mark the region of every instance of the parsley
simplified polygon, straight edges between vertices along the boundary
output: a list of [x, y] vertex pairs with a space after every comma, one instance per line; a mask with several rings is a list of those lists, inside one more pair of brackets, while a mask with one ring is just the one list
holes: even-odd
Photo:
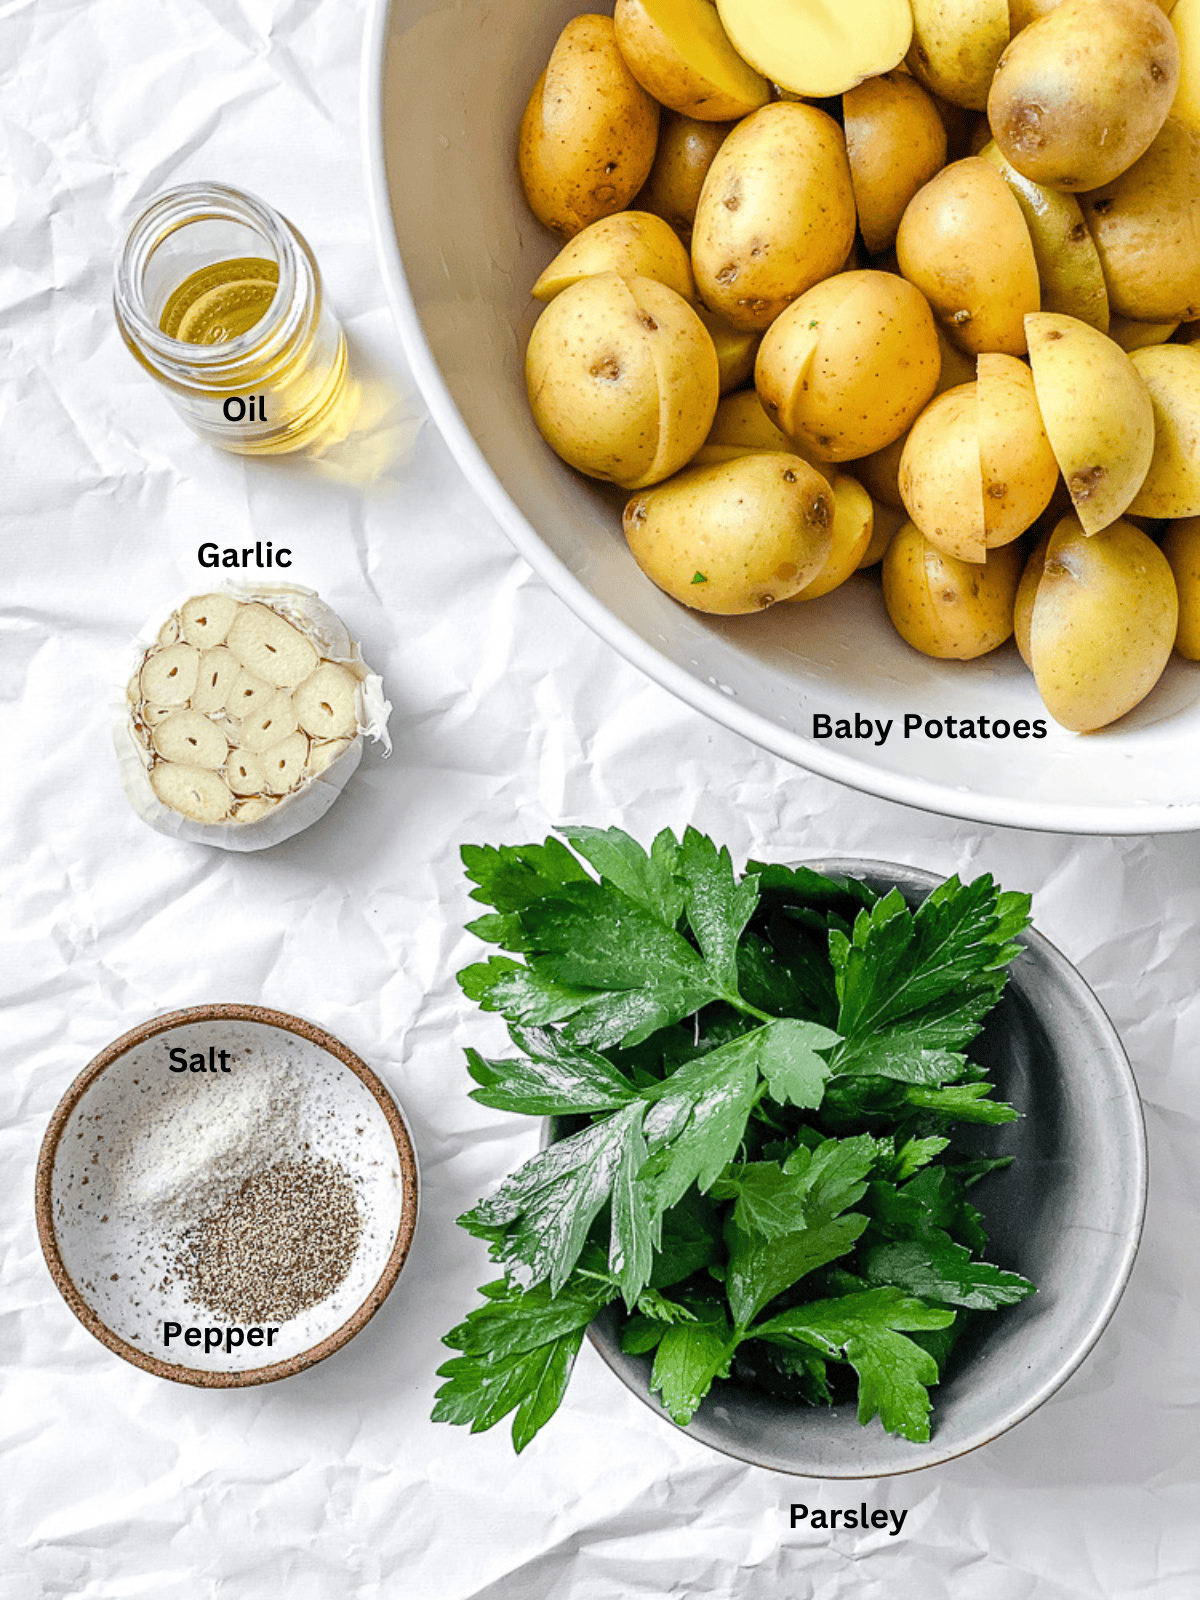
[[485, 909], [470, 928], [501, 951], [459, 973], [465, 994], [505, 1019], [517, 1055], [495, 1060], [467, 1050], [474, 1099], [499, 1110], [559, 1119], [556, 1138], [458, 1221], [486, 1244], [504, 1274], [445, 1341], [457, 1354], [442, 1366], [434, 1419], [487, 1429], [512, 1413], [514, 1445], [521, 1450], [559, 1406], [588, 1323], [615, 1302], [624, 1349], [653, 1355], [651, 1386], [674, 1421], [687, 1423], [715, 1384], [753, 1381], [804, 1404], [832, 1404], [846, 1374], [857, 1383], [859, 1416], [912, 1440], [929, 1438], [931, 1399], [966, 1315], [997, 1310], [1034, 1292], [1026, 1279], [984, 1259], [986, 1232], [966, 1190], [1006, 1161], [959, 1144], [961, 1125], [1001, 1126], [1019, 1114], [998, 1099], [967, 1051], [1001, 994], [1028, 915], [1027, 897], [999, 892], [990, 877], [943, 883], [913, 912], [896, 891], [880, 896], [858, 881], [754, 862], [738, 876], [727, 852], [696, 831], [660, 833], [647, 850], [618, 829], [577, 828], [537, 845], [463, 848], [472, 898]]
[[708, 582], [707, 576], [699, 571], [697, 571], [692, 578], [691, 584], [694, 585]]

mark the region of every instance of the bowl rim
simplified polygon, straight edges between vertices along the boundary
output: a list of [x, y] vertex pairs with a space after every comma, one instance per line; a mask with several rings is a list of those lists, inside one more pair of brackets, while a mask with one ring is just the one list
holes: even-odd
[[[960, 1458], [996, 1439], [1027, 1418], [1064, 1385], [1091, 1353], [1112, 1317], [1128, 1283], [1141, 1240], [1148, 1199], [1148, 1146], [1144, 1112], [1131, 1063], [1113, 1022], [1085, 978], [1052, 942], [1031, 927], [1018, 935], [1018, 942], [1070, 989], [1085, 1006], [1098, 1034], [1104, 1039], [1122, 1096], [1106, 1101], [1114, 1117], [1121, 1113], [1133, 1155], [1130, 1176], [1134, 1205], [1123, 1232], [1124, 1242], [1105, 1294], [1094, 1307], [1083, 1337], [1071, 1348], [1062, 1352], [1050, 1375], [997, 1426], [986, 1426], [952, 1448], [936, 1448], [936, 1432], [928, 1444], [912, 1446], [922, 1459], [873, 1471], [835, 1470], [825, 1463], [819, 1471], [769, 1462], [738, 1451], [673, 1421], [648, 1388], [633, 1385], [618, 1364], [618, 1349], [598, 1332], [597, 1320], [588, 1326], [588, 1340], [606, 1365], [653, 1414], [696, 1443], [702, 1443], [728, 1457], [792, 1476], [816, 1480], [868, 1481], [926, 1470]], [[902, 890], [909, 888], [923, 896], [946, 879], [930, 869], [870, 858], [825, 856], [798, 859], [789, 863], [828, 874], [887, 881]]]
[[968, 791], [951, 784], [872, 767], [779, 726], [679, 667], [604, 606], [553, 552], [514, 504], [462, 417], [425, 336], [411, 294], [391, 219], [384, 144], [383, 81], [391, 16], [404, 0], [371, 0], [364, 34], [360, 96], [362, 152], [372, 229], [386, 294], [408, 364], [436, 425], [465, 477], [526, 562], [589, 628], [639, 670], [700, 713], [789, 763], [867, 794], [947, 817], [1031, 830], [1084, 835], [1136, 835], [1200, 831], [1200, 798], [1196, 802], [1082, 806], [1077, 802], [1017, 799]]
[[[419, 1177], [414, 1145], [400, 1108], [385, 1085], [357, 1054], [321, 1027], [291, 1014], [253, 1004], [212, 1003], [164, 1012], [137, 1025], [104, 1047], [77, 1075], [58, 1102], [42, 1140], [35, 1177], [35, 1213], [40, 1244], [53, 1281], [72, 1312], [98, 1341], [128, 1362], [158, 1377], [201, 1388], [240, 1388], [281, 1380], [319, 1363], [349, 1342], [375, 1315], [394, 1286], [411, 1248], [419, 1210]], [[349, 1318], [316, 1345], [283, 1361], [235, 1372], [214, 1371], [166, 1363], [126, 1341], [106, 1324], [79, 1292], [61, 1255], [53, 1209], [53, 1180], [59, 1145], [74, 1110], [95, 1081], [132, 1048], [176, 1027], [211, 1021], [241, 1021], [270, 1026], [297, 1036], [329, 1053], [363, 1082], [384, 1115], [394, 1142], [402, 1176], [402, 1203], [396, 1238], [378, 1279]]]

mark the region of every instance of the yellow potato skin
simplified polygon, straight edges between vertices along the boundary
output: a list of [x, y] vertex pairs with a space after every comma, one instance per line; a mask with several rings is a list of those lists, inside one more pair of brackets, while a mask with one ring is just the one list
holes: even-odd
[[1189, 345], [1160, 344], [1132, 352], [1131, 359], [1150, 394], [1154, 418], [1154, 449], [1149, 469], [1128, 510], [1131, 516], [1178, 519], [1200, 514], [1200, 349]]
[[823, 478], [798, 456], [758, 451], [714, 466], [691, 468], [661, 486], [633, 497], [624, 508], [623, 529], [632, 554], [646, 576], [680, 603], [709, 614], [734, 615], [757, 612], [796, 593], [822, 571], [831, 553], [834, 516], [834, 495]]
[[764, 107], [739, 123], [724, 141], [707, 174], [698, 204], [692, 238], [692, 261], [697, 287], [704, 303], [738, 329], [762, 332], [799, 294], [840, 269], [854, 243], [855, 219], [853, 192], [842, 129], [822, 111], [802, 103], [783, 101]]
[[872, 539], [874, 527], [874, 507], [870, 496], [857, 480], [840, 472], [833, 481], [834, 516], [830, 554], [820, 572], [803, 588], [789, 598], [790, 602], [808, 601], [822, 597], [837, 588], [862, 566]]
[[945, 127], [931, 96], [908, 74], [897, 70], [868, 80], [843, 94], [845, 137], [860, 231], [867, 251], [874, 256], [892, 246], [904, 210], [910, 198], [946, 164], [947, 140]]
[[[728, 41], [715, 10], [706, 0], [675, 0], [665, 8], [661, 0], [615, 0], [614, 23], [617, 42], [633, 75], [647, 92], [664, 107], [697, 120], [727, 121], [748, 115], [771, 99], [769, 82], [741, 59]], [[677, 26], [673, 33], [657, 13], [661, 11], [673, 12]]]
[[1145, 152], [1169, 113], [1179, 77], [1179, 47], [1170, 25], [1154, 0], [1066, 0], [1016, 35], [998, 62], [986, 105], [997, 145], [1016, 170], [1039, 184], [1070, 192], [1090, 191], [1115, 179]]
[[689, 245], [699, 196], [709, 168], [725, 138], [734, 126], [734, 122], [708, 122], [667, 113], [662, 116], [655, 158], [648, 178], [635, 203], [639, 208], [661, 216]]
[[923, 295], [906, 280], [877, 270], [844, 272], [809, 289], [774, 321], [764, 336], [755, 365], [755, 382], [767, 413], [807, 451], [821, 459], [838, 462], [852, 460], [884, 448], [906, 431], [932, 396], [939, 378], [941, 359], [934, 318]]
[[1179, 604], [1169, 561], [1148, 536], [1122, 519], [1097, 534], [1088, 536], [1074, 514], [1063, 519], [1036, 554], [1043, 556], [1028, 621], [1028, 657], [1042, 698], [1054, 720], [1074, 732], [1092, 732], [1113, 722], [1139, 704], [1156, 684], [1169, 658], [1176, 634]]
[[1008, 0], [912, 0], [913, 42], [905, 61], [916, 80], [954, 106], [982, 112], [996, 65], [1010, 38]]
[[538, 278], [531, 292], [534, 298], [547, 303], [578, 279], [605, 272], [652, 278], [667, 285], [689, 301], [695, 294], [689, 254], [673, 229], [661, 218], [650, 213], [630, 210], [597, 220], [568, 241]]
[[1161, 549], [1171, 568], [1176, 584], [1179, 609], [1175, 648], [1188, 660], [1200, 660], [1200, 517], [1191, 517], [1173, 522], [1164, 537]]
[[1012, 544], [989, 553], [985, 564], [965, 563], [934, 548], [909, 521], [894, 535], [882, 562], [884, 602], [893, 625], [910, 646], [937, 659], [974, 659], [1001, 646], [1012, 635], [1014, 602], [1021, 565], [1018, 547]]
[[873, 524], [871, 538], [859, 562], [859, 571], [881, 563], [894, 536], [908, 520], [903, 509], [873, 500]]
[[905, 510], [923, 537], [939, 551], [959, 561], [977, 565], [986, 560], [987, 542], [978, 428], [977, 384], [967, 384], [945, 392], [927, 406], [908, 434], [900, 461], [899, 488]]
[[636, 82], [618, 48], [611, 17], [584, 14], [569, 21], [556, 42], [548, 66], [535, 85], [521, 121], [518, 142], [518, 169], [527, 201], [538, 220], [566, 240], [600, 218], [624, 209], [644, 184], [653, 164], [660, 116], [659, 106]]
[[532, 414], [541, 433], [562, 458], [583, 473], [632, 489], [663, 480], [685, 464], [705, 440], [718, 402], [718, 366], [711, 340], [692, 307], [674, 291], [653, 280], [608, 273], [581, 279], [553, 299], [536, 322], [526, 352], [526, 379]]
[[1044, 427], [1030, 370], [1018, 358], [987, 352], [978, 358], [977, 400], [979, 453], [982, 476], [984, 521], [988, 549], [1007, 544], [1031, 527], [1050, 503], [1058, 480], [1058, 466]]
[[1017, 201], [998, 172], [980, 157], [968, 157], [945, 168], [908, 203], [896, 237], [897, 258], [902, 274], [924, 294], [953, 341], [968, 352], [996, 351], [1017, 355], [1026, 352], [1024, 317], [1041, 306], [1037, 265], [1029, 232]]
[[1195, 244], [1200, 232], [1200, 134], [1171, 116], [1144, 155], [1113, 181], [1079, 198], [1102, 264], [1112, 312], [1137, 321], [1156, 323], [1190, 321], [1200, 317], [1200, 252]]
[[1146, 386], [1129, 356], [1104, 334], [1077, 319], [1046, 311], [1026, 318], [1033, 382], [1045, 429], [1076, 511], [1086, 532], [1095, 533], [1116, 520], [1129, 506], [1145, 478], [1154, 450], [1153, 408]]
[[712, 338], [718, 359], [720, 392], [725, 395], [737, 390], [751, 380], [760, 341], [759, 335], [735, 329], [720, 316], [701, 305], [697, 309], [701, 319]]
[[1109, 331], [1110, 315], [1106, 288], [1099, 256], [1076, 197], [1047, 187], [1023, 176], [1006, 160], [994, 140], [989, 140], [978, 153], [999, 171], [1018, 202], [1030, 234], [1040, 281], [1042, 309], [1072, 315], [1104, 332]]

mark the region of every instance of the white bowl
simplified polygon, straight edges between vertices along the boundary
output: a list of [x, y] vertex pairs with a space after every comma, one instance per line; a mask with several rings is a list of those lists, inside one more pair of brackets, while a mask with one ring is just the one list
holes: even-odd
[[[549, 450], [530, 419], [523, 381], [523, 349], [537, 309], [528, 289], [558, 246], [527, 210], [514, 159], [522, 106], [565, 21], [585, 8], [576, 0], [373, 0], [364, 60], [365, 140], [375, 232], [385, 283], [410, 366], [436, 421], [465, 473], [523, 556], [578, 615], [634, 664], [699, 710], [792, 762], [871, 793], [945, 814], [982, 821], [1071, 832], [1130, 833], [1200, 829], [1200, 667], [1175, 659], [1152, 695], [1114, 728], [1082, 738], [1060, 729], [1048, 717], [1013, 644], [974, 663], [939, 663], [912, 650], [896, 635], [885, 615], [876, 575], [860, 574], [827, 599], [742, 618], [708, 619], [669, 600], [640, 574], [626, 548], [620, 526], [621, 496], [572, 472]], [[975, 718], [1046, 720], [1046, 738], [967, 740], [903, 734], [905, 716]], [[816, 715], [893, 723], [887, 742], [815, 740]]]

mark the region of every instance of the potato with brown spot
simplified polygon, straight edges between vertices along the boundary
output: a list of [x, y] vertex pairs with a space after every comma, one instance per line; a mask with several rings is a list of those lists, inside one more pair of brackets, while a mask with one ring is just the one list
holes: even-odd
[[654, 158], [661, 109], [634, 78], [618, 47], [611, 17], [583, 14], [568, 22], [556, 42], [548, 66], [536, 84], [521, 120], [517, 163], [527, 201], [538, 220], [564, 238], [570, 238], [594, 221], [626, 208], [648, 177]]
[[641, 570], [662, 590], [690, 608], [721, 615], [749, 614], [791, 597], [820, 574], [830, 557], [835, 509], [832, 491], [820, 474], [797, 456], [781, 453], [757, 452], [712, 466], [691, 468], [664, 484], [635, 496], [626, 504], [623, 525], [628, 545]]
[[999, 149], [1016, 170], [1037, 183], [1070, 192], [1090, 191], [1124, 173], [1148, 148], [1168, 116], [1179, 80], [1180, 58], [1177, 40], [1161, 9], [1150, 0], [1063, 0], [1062, 4], [1021, 31], [1008, 46], [997, 65], [987, 102], [989, 120]]
[[938, 550], [958, 560], [976, 565], [983, 563], [988, 551], [978, 425], [977, 385], [970, 383], [945, 392], [927, 406], [908, 434], [900, 461], [899, 488], [905, 509], [920, 533]]
[[982, 473], [984, 521], [988, 549], [1007, 544], [1031, 527], [1050, 504], [1059, 477], [1058, 465], [1044, 428], [1030, 369], [1018, 358], [989, 352], [978, 357], [977, 401], [979, 454]]
[[918, 82], [953, 106], [978, 111], [984, 110], [995, 67], [1010, 38], [1009, 0], [912, 0], [913, 40], [905, 62]]
[[1046, 434], [1084, 529], [1093, 534], [1119, 518], [1128, 508], [1146, 476], [1154, 450], [1153, 411], [1149, 393], [1131, 359], [1112, 340], [1089, 325], [1063, 314], [1044, 312], [1026, 318], [1033, 383]]
[[910, 521], [895, 534], [882, 561], [883, 593], [889, 617], [903, 639], [915, 649], [939, 659], [973, 659], [1000, 647], [1013, 632], [1013, 608], [1021, 567], [1019, 547], [1014, 544], [989, 552], [984, 564], [967, 563], [936, 549]]
[[707, 174], [698, 205], [692, 237], [692, 262], [697, 288], [706, 305], [738, 329], [761, 332], [807, 288], [838, 271], [850, 252], [855, 232], [854, 198], [842, 129], [822, 111], [805, 104], [781, 101], [763, 108], [739, 123], [724, 141]]
[[649, 279], [606, 273], [579, 280], [549, 303], [533, 329], [526, 354], [527, 389], [535, 422], [551, 447], [577, 470], [630, 489], [658, 482], [683, 466], [702, 445], [717, 409], [719, 380], [718, 363], [712, 341], [693, 308], [669, 287]]
[[924, 294], [952, 340], [967, 352], [996, 351], [1017, 355], [1026, 352], [1024, 317], [1041, 306], [1038, 270], [1029, 231], [1017, 201], [998, 172], [980, 157], [969, 157], [945, 168], [908, 203], [895, 240], [901, 273]]
[[819, 573], [807, 585], [789, 598], [789, 603], [809, 601], [823, 597], [840, 586], [864, 564], [873, 538], [875, 514], [871, 497], [857, 480], [840, 472], [833, 481], [834, 513], [830, 554]]
[[1033, 554], [1022, 582], [1019, 606], [1023, 651], [1048, 711], [1063, 726], [1075, 732], [1091, 732], [1106, 726], [1132, 710], [1153, 689], [1168, 661], [1176, 634], [1179, 602], [1169, 561], [1148, 536], [1123, 519], [1089, 537], [1074, 515], [1064, 518]]

